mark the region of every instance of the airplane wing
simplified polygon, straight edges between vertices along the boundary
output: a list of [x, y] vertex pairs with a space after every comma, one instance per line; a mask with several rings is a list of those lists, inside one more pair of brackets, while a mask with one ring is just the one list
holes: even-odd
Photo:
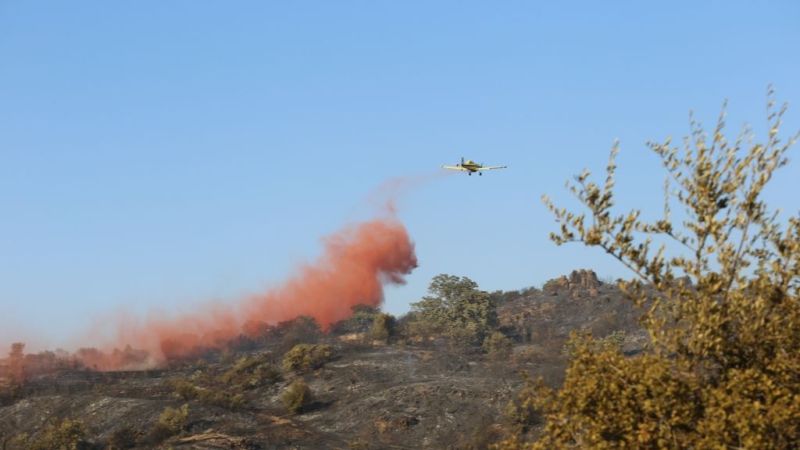
[[485, 166], [477, 169], [479, 171], [487, 170], [491, 170], [502, 169], [507, 168], [507, 166]]
[[442, 168], [444, 169], [462, 171], [466, 171], [468, 170], [463, 167], [459, 166], [455, 166], [443, 165]]

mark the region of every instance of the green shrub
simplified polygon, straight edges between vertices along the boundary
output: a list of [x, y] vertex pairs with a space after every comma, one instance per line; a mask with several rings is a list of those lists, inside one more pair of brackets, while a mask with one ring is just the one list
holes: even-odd
[[185, 379], [177, 379], [169, 381], [175, 393], [184, 400], [191, 400], [197, 398], [200, 390], [196, 385], [189, 381]]
[[210, 376], [198, 371], [189, 379], [181, 378], [170, 380], [169, 384], [177, 395], [184, 400], [196, 399], [205, 404], [217, 406], [228, 409], [239, 409], [245, 405], [244, 391], [267, 385], [273, 384], [281, 379], [281, 373], [268, 360], [266, 354], [239, 358], [233, 366], [219, 376]]
[[271, 364], [267, 361], [265, 356], [255, 356], [243, 357], [237, 360], [236, 364], [219, 377], [219, 381], [224, 384], [230, 386], [234, 386], [238, 389], [244, 390], [251, 389], [265, 385], [269, 385], [273, 384], [281, 379], [281, 373]]
[[321, 367], [332, 358], [333, 352], [331, 345], [319, 344], [297, 344], [289, 351], [284, 356], [282, 363], [283, 370], [287, 372], [291, 371], [302, 372], [313, 370]]
[[197, 399], [204, 404], [211, 405], [233, 410], [238, 409], [244, 406], [245, 402], [243, 394], [234, 392], [222, 388], [214, 387], [209, 388], [203, 388], [199, 389]]
[[189, 410], [188, 404], [184, 404], [179, 408], [168, 407], [160, 414], [158, 423], [174, 433], [177, 433], [181, 431], [185, 425], [188, 416]]
[[282, 395], [282, 401], [287, 411], [293, 414], [296, 414], [302, 411], [304, 407], [311, 403], [312, 399], [312, 394], [310, 389], [306, 383], [301, 379], [297, 379], [290, 384], [285, 390]]
[[188, 404], [184, 404], [179, 408], [166, 407], [160, 415], [158, 420], [148, 434], [145, 442], [152, 445], [156, 445], [171, 437], [181, 432], [185, 426], [188, 416], [189, 411]]
[[[524, 443], [518, 433], [496, 447], [504, 449], [601, 448], [737, 448], [770, 449], [796, 448], [800, 438], [800, 261], [800, 214], [784, 220], [763, 200], [763, 190], [779, 168], [786, 164], [786, 153], [797, 137], [778, 138], [784, 108], [777, 111], [769, 98], [766, 142], [757, 143], [749, 130], [729, 141], [724, 134], [724, 114], [710, 134], [694, 121], [681, 150], [668, 142], [650, 145], [663, 164], [672, 185], [665, 188], [664, 217], [648, 222], [639, 211], [613, 212], [616, 147], [612, 152], [604, 183], [592, 181], [587, 171], [579, 175], [571, 189], [587, 211], [575, 213], [546, 202], [561, 226], [551, 237], [557, 244], [577, 242], [600, 249], [630, 269], [637, 280], [619, 283], [633, 303], [643, 309], [642, 323], [651, 337], [648, 351], [630, 358], [618, 350], [619, 335], [612, 337], [604, 347], [591, 340], [576, 341], [570, 352], [572, 356], [562, 387], [556, 390], [528, 383], [525, 398], [544, 417], [545, 425], [536, 442]], [[679, 222], [670, 217], [671, 204], [682, 208]]]
[[87, 431], [85, 426], [82, 421], [78, 420], [64, 419], [63, 421], [46, 427], [38, 438], [31, 440], [24, 436], [20, 438], [20, 443], [24, 444], [24, 448], [31, 450], [78, 450], [85, 442]]
[[626, 331], [618, 330], [602, 338], [594, 338], [590, 335], [586, 334], [580, 334], [573, 332], [570, 337], [564, 345], [562, 349], [562, 354], [571, 357], [575, 356], [580, 348], [585, 346], [596, 352], [606, 351], [609, 352], [621, 352], [624, 341], [626, 337]]
[[513, 349], [513, 342], [501, 332], [494, 332], [485, 338], [483, 345], [483, 350], [493, 359], [497, 359], [499, 360], [508, 358], [511, 354]]

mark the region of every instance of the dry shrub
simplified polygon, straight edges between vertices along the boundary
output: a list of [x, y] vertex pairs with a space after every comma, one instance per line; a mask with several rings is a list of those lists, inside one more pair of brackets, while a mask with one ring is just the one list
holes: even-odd
[[166, 407], [160, 415], [158, 420], [149, 433], [146, 439], [146, 443], [153, 445], [158, 444], [171, 437], [183, 431], [187, 420], [189, 411], [188, 404], [184, 404], [179, 408]]
[[375, 316], [370, 331], [370, 335], [373, 340], [388, 343], [389, 339], [393, 336], [395, 332], [396, 320], [391, 314], [381, 313]]
[[47, 426], [37, 438], [32, 439], [25, 435], [18, 435], [11, 443], [12, 448], [23, 448], [29, 450], [76, 450], [84, 448], [89, 444], [86, 441], [87, 429], [81, 420], [65, 419], [57, 423]]
[[237, 360], [236, 364], [219, 377], [219, 381], [223, 384], [233, 386], [240, 390], [245, 390], [273, 384], [281, 379], [281, 373], [268, 360], [266, 355], [256, 355], [243, 357]]
[[322, 344], [297, 344], [289, 351], [284, 356], [282, 363], [283, 370], [287, 372], [293, 371], [298, 372], [305, 372], [317, 369], [321, 367], [327, 362], [332, 359], [333, 354], [333, 350], [330, 345]]
[[169, 381], [170, 386], [179, 397], [185, 400], [191, 400], [196, 399], [206, 404], [233, 410], [241, 409], [246, 404], [244, 395], [245, 391], [274, 384], [282, 378], [280, 371], [269, 362], [267, 354], [241, 357], [227, 370], [219, 376], [211, 376], [199, 371], [189, 378], [178, 378]]
[[[590, 181], [588, 171], [578, 176], [572, 191], [587, 208], [588, 214], [575, 214], [546, 201], [562, 227], [550, 237], [558, 244], [576, 241], [599, 248], [627, 266], [638, 279], [620, 284], [634, 303], [644, 310], [643, 323], [651, 338], [651, 350], [632, 358], [617, 351], [585, 340], [575, 346], [564, 384], [557, 392], [530, 381], [523, 396], [547, 421], [540, 440], [525, 444], [518, 434], [496, 448], [779, 448], [796, 448], [800, 439], [800, 282], [800, 214], [782, 222], [761, 198], [762, 191], [777, 169], [786, 163], [785, 153], [797, 137], [786, 140], [777, 137], [785, 108], [776, 111], [770, 94], [767, 142], [755, 143], [748, 129], [731, 143], [724, 136], [724, 114], [709, 138], [701, 126], [692, 121], [692, 133], [681, 151], [667, 143], [650, 145], [665, 165], [672, 186], [665, 189], [665, 216], [654, 222], [644, 221], [637, 210], [619, 216], [612, 212], [616, 148], [607, 169], [608, 176], [603, 186]], [[670, 204], [683, 206], [682, 220], [676, 225], [670, 217]]]
[[312, 401], [312, 392], [306, 383], [301, 379], [297, 379], [288, 386], [283, 393], [281, 398], [285, 408], [292, 414], [297, 414], [302, 412], [303, 408], [309, 405]]
[[132, 448], [136, 446], [139, 433], [134, 428], [127, 426], [125, 426], [114, 431], [108, 441], [108, 450], [122, 450]]
[[501, 332], [494, 332], [485, 338], [483, 345], [483, 349], [491, 359], [498, 360], [505, 360], [511, 355], [513, 348], [513, 342]]

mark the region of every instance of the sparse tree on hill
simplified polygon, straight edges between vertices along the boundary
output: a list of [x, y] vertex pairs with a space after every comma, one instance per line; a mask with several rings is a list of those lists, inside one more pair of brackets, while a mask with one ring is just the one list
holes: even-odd
[[429, 332], [436, 332], [441, 333], [459, 342], [467, 344], [480, 344], [490, 331], [495, 328], [497, 321], [495, 306], [489, 294], [479, 289], [477, 283], [466, 277], [459, 277], [451, 275], [441, 274], [433, 278], [429, 287], [430, 295], [425, 297], [419, 302], [412, 304], [412, 311], [415, 315], [415, 321], [419, 324], [418, 329], [424, 329]]
[[[770, 92], [767, 142], [756, 143], [747, 129], [731, 142], [724, 135], [724, 114], [710, 134], [692, 120], [691, 135], [679, 150], [669, 141], [649, 146], [661, 159], [669, 177], [663, 218], [653, 222], [645, 221], [637, 210], [618, 215], [613, 212], [616, 147], [613, 151], [604, 185], [591, 182], [587, 171], [578, 176], [572, 190], [588, 211], [580, 214], [561, 209], [544, 199], [562, 226], [551, 238], [558, 244], [577, 242], [600, 248], [630, 269], [637, 280], [620, 283], [632, 300], [645, 309], [643, 323], [650, 335], [652, 350], [635, 357], [625, 357], [617, 348], [578, 341], [561, 390], [553, 391], [536, 382], [530, 382], [520, 403], [537, 407], [546, 422], [540, 441], [523, 445], [517, 435], [497, 448], [796, 448], [800, 439], [800, 230], [800, 214], [783, 221], [762, 199], [763, 189], [786, 160], [785, 154], [796, 138], [780, 139], [779, 131], [785, 107], [776, 111]], [[669, 216], [672, 203], [682, 206], [682, 221], [677, 223]]]
[[396, 320], [392, 315], [385, 313], [379, 313], [374, 317], [370, 333], [372, 339], [386, 343], [393, 335], [395, 331]]

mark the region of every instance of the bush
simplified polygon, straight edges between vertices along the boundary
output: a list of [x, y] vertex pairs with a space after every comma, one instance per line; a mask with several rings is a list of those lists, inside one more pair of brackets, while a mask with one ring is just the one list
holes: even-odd
[[300, 343], [316, 343], [322, 335], [321, 328], [314, 318], [307, 316], [300, 316], [291, 320], [279, 323], [268, 332], [267, 337], [273, 341], [278, 340], [281, 342], [280, 347], [283, 349], [288, 349]]
[[219, 377], [219, 381], [224, 384], [242, 390], [252, 389], [264, 385], [269, 385], [273, 384], [281, 379], [281, 373], [271, 364], [267, 361], [265, 355], [259, 356], [252, 356], [240, 358], [233, 367], [228, 370]]
[[332, 325], [330, 331], [336, 335], [355, 333], [364, 333], [369, 331], [374, 322], [376, 316], [380, 315], [380, 311], [374, 307], [360, 304], [352, 307], [352, 315], [348, 318]]
[[86, 437], [87, 431], [85, 426], [82, 421], [78, 420], [65, 419], [59, 423], [48, 426], [38, 438], [32, 440], [27, 438], [27, 436], [22, 436], [17, 440], [21, 446], [30, 450], [77, 450], [86, 444]]
[[380, 313], [374, 317], [370, 331], [370, 334], [373, 340], [375, 340], [387, 343], [394, 334], [396, 321], [392, 315], [384, 313]]
[[331, 345], [317, 344], [297, 344], [283, 356], [282, 367], [284, 371], [304, 372], [320, 368], [328, 361], [332, 358], [333, 351]]
[[192, 382], [185, 379], [176, 379], [169, 382], [177, 395], [184, 400], [190, 400], [194, 399], [198, 397], [200, 388], [194, 385]]
[[158, 424], [161, 424], [174, 433], [180, 432], [183, 428], [187, 420], [189, 411], [188, 404], [184, 404], [179, 408], [175, 408], [167, 407], [159, 416]]
[[562, 354], [570, 357], [574, 357], [580, 348], [584, 346], [588, 347], [595, 352], [621, 352], [626, 335], [625, 331], [617, 330], [604, 337], [596, 339], [591, 337], [591, 335], [583, 335], [573, 332], [570, 337], [564, 345], [562, 349]]
[[188, 416], [189, 411], [188, 404], [184, 404], [179, 408], [166, 407], [160, 415], [158, 420], [151, 430], [146, 441], [151, 444], [158, 444], [172, 436], [177, 434], [182, 431], [185, 426]]
[[169, 384], [180, 398], [187, 400], [197, 399], [203, 403], [233, 410], [241, 408], [245, 405], [244, 391], [267, 385], [273, 384], [281, 379], [281, 373], [268, 360], [266, 354], [239, 358], [233, 366], [219, 376], [210, 376], [198, 371], [189, 379], [181, 378], [170, 380]]
[[290, 384], [283, 393], [281, 398], [284, 405], [289, 413], [296, 414], [302, 411], [304, 407], [310, 404], [312, 400], [312, 394], [310, 389], [304, 381], [300, 379], [297, 379]]
[[501, 332], [494, 332], [484, 340], [483, 347], [484, 351], [488, 354], [490, 358], [500, 360], [508, 358], [511, 354], [513, 349], [513, 342]]
[[125, 426], [114, 431], [109, 439], [108, 446], [108, 450], [122, 450], [132, 448], [136, 446], [138, 435], [137, 431], [131, 427]]
[[[619, 215], [612, 212], [616, 148], [612, 152], [604, 185], [590, 181], [588, 171], [578, 176], [572, 190], [589, 212], [580, 214], [561, 209], [544, 199], [562, 226], [551, 238], [557, 243], [578, 242], [601, 249], [628, 267], [638, 279], [620, 283], [632, 301], [645, 311], [642, 322], [652, 339], [649, 352], [628, 358], [616, 349], [598, 346], [591, 340], [576, 342], [562, 388], [556, 391], [529, 382], [525, 399], [543, 414], [546, 424], [539, 441], [524, 445], [517, 434], [497, 448], [679, 448], [795, 448], [800, 440], [800, 315], [800, 214], [782, 222], [761, 198], [764, 187], [786, 161], [785, 154], [796, 138], [781, 141], [778, 136], [784, 109], [776, 111], [770, 97], [767, 142], [756, 144], [748, 131], [731, 143], [724, 137], [724, 114], [709, 138], [695, 121], [681, 152], [669, 143], [651, 144], [676, 186], [665, 188], [665, 217], [653, 222], [642, 221], [638, 210]], [[674, 223], [669, 214], [671, 202], [683, 206], [681, 221]], [[676, 244], [655, 249], [653, 242]]]
[[514, 431], [519, 434], [527, 433], [532, 427], [541, 423], [541, 415], [538, 411], [537, 392], [540, 388], [541, 384], [541, 379], [534, 383], [525, 375], [525, 386], [517, 393], [516, 398], [509, 401], [504, 412], [506, 418], [510, 423]]

